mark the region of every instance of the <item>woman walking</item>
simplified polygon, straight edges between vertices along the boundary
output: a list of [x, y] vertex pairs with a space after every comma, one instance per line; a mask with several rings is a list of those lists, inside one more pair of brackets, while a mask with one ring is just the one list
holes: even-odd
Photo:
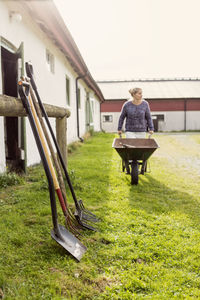
[[120, 136], [122, 132], [122, 128], [125, 117], [126, 119], [125, 130], [126, 138], [145, 138], [147, 130], [151, 134], [153, 134], [154, 128], [149, 106], [148, 102], [143, 99], [142, 96], [142, 89], [140, 88], [134, 88], [129, 90], [129, 92], [132, 96], [132, 100], [125, 103], [123, 106], [119, 120], [118, 127], [118, 133]]
[[[142, 89], [140, 88], [134, 88], [129, 90], [129, 92], [132, 96], [132, 100], [125, 103], [123, 106], [119, 120], [118, 125], [118, 134], [121, 135], [122, 133], [122, 129], [125, 117], [126, 119], [125, 130], [126, 138], [144, 138], [146, 137], [146, 133], [148, 130], [149, 134], [153, 134], [154, 130], [153, 122], [151, 116], [150, 110], [148, 102], [143, 99], [142, 96]], [[127, 173], [130, 173], [129, 164], [128, 162], [125, 162]], [[144, 161], [142, 168], [142, 170], [145, 166], [145, 163]]]

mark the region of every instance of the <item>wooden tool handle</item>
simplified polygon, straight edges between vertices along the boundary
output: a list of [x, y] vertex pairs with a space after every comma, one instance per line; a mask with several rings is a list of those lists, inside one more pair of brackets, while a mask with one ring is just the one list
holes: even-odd
[[54, 184], [54, 186], [56, 190], [60, 188], [58, 182], [56, 175], [55, 170], [52, 163], [51, 159], [46, 143], [43, 132], [40, 125], [35, 109], [33, 104], [31, 96], [29, 94], [29, 101], [30, 105], [33, 115], [35, 121], [39, 136], [40, 136], [41, 141], [47, 160], [48, 164], [50, 169]]

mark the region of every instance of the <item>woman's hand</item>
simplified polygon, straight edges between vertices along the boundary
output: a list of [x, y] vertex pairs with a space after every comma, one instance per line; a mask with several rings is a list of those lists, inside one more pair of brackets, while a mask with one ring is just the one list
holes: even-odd
[[151, 136], [154, 132], [155, 131], [149, 131], [149, 133]]
[[122, 135], [122, 131], [118, 131], [118, 135], [121, 136]]

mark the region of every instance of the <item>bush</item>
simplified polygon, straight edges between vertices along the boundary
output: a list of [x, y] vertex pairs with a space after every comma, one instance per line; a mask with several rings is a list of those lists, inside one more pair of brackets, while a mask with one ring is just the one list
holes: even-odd
[[68, 145], [67, 148], [68, 153], [70, 154], [74, 152], [81, 146], [81, 142], [77, 141], [75, 142], [74, 142]]
[[89, 129], [90, 136], [93, 136], [94, 134], [94, 129], [92, 128]]
[[0, 174], [0, 188], [6, 188], [6, 187], [19, 184], [23, 182], [23, 178], [18, 175], [15, 173], [3, 173], [5, 174]]

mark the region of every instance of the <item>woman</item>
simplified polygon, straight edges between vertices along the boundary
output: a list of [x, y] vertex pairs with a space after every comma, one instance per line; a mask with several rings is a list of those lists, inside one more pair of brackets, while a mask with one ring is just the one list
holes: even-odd
[[145, 138], [147, 130], [147, 126], [148, 128], [148, 132], [153, 135], [154, 129], [153, 122], [151, 116], [150, 110], [148, 102], [143, 99], [142, 96], [142, 89], [140, 88], [134, 88], [129, 90], [129, 92], [133, 98], [132, 101], [127, 101], [123, 106], [119, 120], [118, 127], [118, 134], [121, 135], [122, 133], [122, 128], [124, 120], [126, 117], [126, 121], [125, 128], [126, 138]]
[[[118, 134], [121, 135], [122, 133], [122, 128], [124, 120], [126, 117], [126, 121], [125, 128], [126, 138], [145, 138], [147, 130], [151, 134], [153, 134], [154, 130], [153, 122], [151, 116], [150, 110], [148, 102], [143, 99], [142, 96], [142, 89], [140, 88], [134, 88], [129, 90], [129, 92], [133, 98], [132, 101], [129, 101], [124, 104], [122, 110], [119, 120], [118, 127]], [[129, 162], [125, 160], [125, 165], [127, 173], [128, 174], [130, 174]], [[141, 174], [144, 174], [144, 171], [146, 167], [146, 161], [143, 161], [142, 167], [141, 170]]]

